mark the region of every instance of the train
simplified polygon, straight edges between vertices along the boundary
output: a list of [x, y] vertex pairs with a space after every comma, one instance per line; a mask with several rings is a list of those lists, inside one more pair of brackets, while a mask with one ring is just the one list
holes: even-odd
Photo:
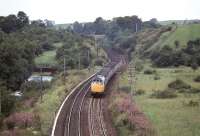
[[91, 88], [90, 86], [91, 94], [94, 96], [104, 95], [107, 83], [108, 83], [111, 78], [122, 66], [125, 63], [123, 57], [121, 55], [117, 55], [119, 56], [112, 57], [109, 63], [105, 65], [101, 71], [99, 71], [93, 79], [91, 83]]

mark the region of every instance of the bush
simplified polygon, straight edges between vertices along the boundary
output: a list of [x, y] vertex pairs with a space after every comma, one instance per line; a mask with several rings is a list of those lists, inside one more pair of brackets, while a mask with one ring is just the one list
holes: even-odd
[[163, 91], [156, 91], [152, 94], [151, 95], [152, 98], [173, 98], [177, 97], [177, 94], [171, 90], [165, 90]]
[[189, 93], [189, 89], [181, 89], [177, 91], [180, 93]]
[[98, 66], [103, 66], [104, 61], [102, 59], [98, 59], [96, 60], [95, 60], [94, 64]]
[[187, 103], [185, 103], [183, 104], [190, 107], [194, 107], [199, 106], [199, 102], [194, 100], [191, 100]]
[[195, 82], [200, 82], [200, 75], [199, 75], [195, 78], [194, 79]]
[[141, 89], [137, 90], [136, 89], [135, 95], [141, 95], [145, 94], [145, 91]]
[[16, 98], [14, 96], [10, 95], [11, 92], [7, 90], [4, 91], [0, 90], [1, 92], [1, 99], [2, 97], [1, 102], [1, 115], [6, 116], [8, 116], [13, 110], [15, 106]]
[[123, 86], [119, 88], [120, 90], [125, 92], [128, 93], [131, 91], [131, 87], [129, 86]]
[[142, 62], [136, 62], [136, 71], [140, 72], [141, 71], [142, 71], [144, 67], [143, 68]]
[[22, 113], [15, 113], [11, 115], [4, 120], [4, 123], [7, 125], [8, 129], [12, 129], [16, 126], [22, 127], [24, 128], [28, 128], [26, 127], [34, 125], [35, 117], [36, 116], [32, 113], [24, 112], [20, 112]]
[[177, 92], [182, 93], [189, 93], [187, 94], [192, 93], [200, 93], [200, 89], [195, 88], [192, 88], [188, 89], [181, 89]]
[[148, 74], [148, 75], [156, 73], [156, 71], [154, 70], [148, 69], [144, 71], [144, 74]]
[[193, 93], [200, 93], [200, 89], [194, 88], [193, 88], [188, 92]]
[[192, 87], [181, 80], [179, 79], [176, 80], [168, 84], [168, 87], [172, 89], [189, 89]]
[[3, 118], [0, 114], [0, 130], [2, 128], [3, 124]]
[[155, 77], [154, 75], [154, 80], [160, 80], [160, 78], [157, 74]]

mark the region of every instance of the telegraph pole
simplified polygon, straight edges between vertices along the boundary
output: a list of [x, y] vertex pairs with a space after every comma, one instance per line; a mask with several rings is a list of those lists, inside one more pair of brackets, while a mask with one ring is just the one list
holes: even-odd
[[80, 53], [79, 53], [78, 66], [79, 71], [80, 69], [80, 64], [81, 62], [80, 57]]
[[97, 50], [96, 54], [97, 52], [97, 58], [99, 54], [98, 44], [97, 43], [97, 38], [95, 34], [94, 36], [95, 42], [96, 52]]
[[132, 87], [134, 83], [133, 78], [134, 77], [133, 73], [134, 67], [133, 68], [131, 64], [129, 64], [128, 71], [129, 76], [128, 77], [130, 89], [130, 93], [132, 97], [134, 95], [134, 91], [135, 91], [133, 87]]
[[66, 70], [66, 63], [65, 54], [64, 56], [63, 60], [64, 58], [63, 63], [64, 63], [63, 70], [64, 80], [64, 84], [65, 82]]
[[136, 23], [135, 27], [137, 27], [135, 29], [137, 33], [138, 31], [138, 24]]
[[42, 74], [43, 70], [42, 72], [42, 65], [40, 68], [40, 81], [41, 93], [40, 92], [41, 97], [41, 101], [42, 103], [43, 95], [42, 97], [43, 87], [43, 83]]
[[1, 111], [2, 107], [1, 109], [2, 98], [1, 95], [3, 94], [1, 93], [2, 91], [0, 88], [0, 114], [1, 116]]
[[87, 53], [88, 65], [88, 69], [90, 72], [90, 50], [88, 49]]

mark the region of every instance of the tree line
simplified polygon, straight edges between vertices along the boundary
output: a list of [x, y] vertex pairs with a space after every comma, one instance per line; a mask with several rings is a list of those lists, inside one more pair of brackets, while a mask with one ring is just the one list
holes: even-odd
[[10, 94], [14, 91], [19, 90], [21, 85], [31, 74], [35, 66], [34, 58], [40, 55], [45, 51], [53, 50], [54, 48], [53, 43], [65, 41], [65, 39], [69, 39], [75, 35], [67, 30], [56, 30], [52, 28], [54, 22], [47, 20], [36, 20], [30, 21], [27, 15], [22, 10], [15, 15], [1, 16], [0, 19], [0, 78], [0, 95], [2, 99], [1, 111], [2, 115], [7, 115], [10, 113], [14, 106], [15, 99]]
[[197, 40], [190, 40], [187, 42], [187, 46], [184, 48], [180, 48], [180, 44], [179, 41], [175, 41], [175, 48], [173, 48], [168, 45], [164, 46], [161, 50], [158, 50], [152, 53], [151, 57], [150, 57], [155, 65], [159, 67], [179, 66], [182, 65], [186, 66], [190, 66], [195, 69], [200, 65], [200, 38], [195, 39]]

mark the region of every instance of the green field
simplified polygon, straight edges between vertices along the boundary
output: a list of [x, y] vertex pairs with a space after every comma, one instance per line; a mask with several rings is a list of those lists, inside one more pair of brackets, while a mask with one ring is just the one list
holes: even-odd
[[44, 65], [55, 66], [57, 63], [56, 59], [55, 59], [57, 47], [58, 49], [60, 47], [64, 44], [60, 43], [54, 43], [55, 49], [50, 51], [46, 51], [42, 54], [39, 56], [35, 58], [35, 64], [38, 65]]
[[[188, 67], [170, 68], [152, 68], [148, 62], [145, 62], [143, 71], [136, 73], [137, 80], [135, 86], [137, 90], [141, 89], [145, 91], [145, 95], [135, 96], [134, 98], [136, 102], [151, 121], [156, 131], [159, 136], [175, 136], [179, 135], [184, 136], [200, 136], [200, 106], [192, 107], [184, 105], [191, 100], [200, 102], [200, 94], [190, 94], [178, 93], [178, 98], [166, 99], [162, 99], [150, 98], [150, 95], [156, 90], [162, 90], [166, 89], [169, 83], [177, 79], [180, 79], [184, 81], [188, 84], [195, 88], [200, 88], [200, 84], [193, 81], [194, 78], [198, 75], [200, 75], [200, 69], [195, 71]], [[129, 86], [128, 79], [128, 73], [126, 72], [122, 74], [120, 81], [120, 87]], [[144, 74], [144, 69], [152, 69], [156, 70], [156, 74], [148, 75]], [[154, 80], [155, 75], [161, 78], [158, 80]]]
[[177, 40], [179, 41], [181, 46], [185, 46], [189, 40], [195, 40], [196, 38], [200, 38], [200, 24], [188, 24], [190, 25], [186, 25], [178, 26], [177, 30], [168, 37], [167, 40], [166, 40], [161, 44], [166, 45], [174, 46], [174, 42]]
[[37, 65], [51, 65], [51, 66], [56, 64], [57, 63], [55, 59], [56, 51], [54, 50], [52, 51], [47, 51], [45, 52], [41, 55], [35, 59], [36, 66]]
[[187, 25], [181, 25], [176, 28], [175, 27], [175, 26], [172, 28], [176, 30], [174, 31], [166, 32], [164, 33], [160, 36], [158, 41], [153, 44], [153, 45], [148, 48], [146, 52], [151, 52], [163, 47], [163, 46], [168, 45], [172, 47], [175, 47], [175, 44], [174, 44], [176, 40], [180, 42], [179, 43], [180, 47], [184, 47], [186, 46], [188, 41], [191, 40], [195, 40], [196, 38], [200, 38], [200, 24], [189, 24]]

